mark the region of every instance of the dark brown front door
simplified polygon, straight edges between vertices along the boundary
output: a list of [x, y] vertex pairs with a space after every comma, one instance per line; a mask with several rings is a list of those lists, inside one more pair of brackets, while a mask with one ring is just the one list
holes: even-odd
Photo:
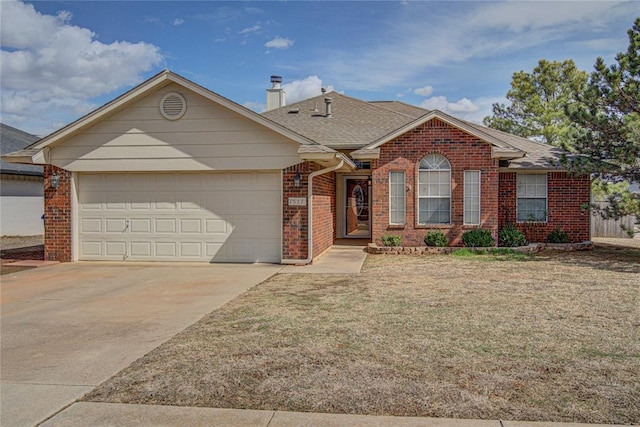
[[366, 238], [371, 237], [370, 222], [370, 199], [368, 182], [368, 178], [345, 178], [345, 194], [346, 198], [345, 205], [345, 237]]

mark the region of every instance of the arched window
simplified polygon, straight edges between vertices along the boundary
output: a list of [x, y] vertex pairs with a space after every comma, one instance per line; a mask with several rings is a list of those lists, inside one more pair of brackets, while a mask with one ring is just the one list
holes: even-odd
[[451, 220], [451, 167], [449, 162], [444, 156], [437, 154], [429, 154], [421, 160], [419, 165], [418, 184], [418, 224], [450, 224]]

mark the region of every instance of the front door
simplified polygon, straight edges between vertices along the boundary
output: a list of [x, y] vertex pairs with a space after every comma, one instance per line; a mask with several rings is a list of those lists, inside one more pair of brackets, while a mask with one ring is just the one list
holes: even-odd
[[371, 232], [369, 176], [363, 177], [349, 177], [345, 178], [345, 229], [344, 236], [351, 238], [371, 238]]

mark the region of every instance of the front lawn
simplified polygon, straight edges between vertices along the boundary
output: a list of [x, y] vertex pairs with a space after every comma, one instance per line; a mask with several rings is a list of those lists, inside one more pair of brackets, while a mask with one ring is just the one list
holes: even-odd
[[201, 320], [91, 392], [85, 399], [95, 401], [300, 411], [517, 420], [564, 421], [596, 423], [640, 423], [640, 250], [598, 247], [592, 252], [568, 253], [545, 253], [530, 257], [502, 255], [462, 256], [369, 256], [361, 275], [319, 275], [297, 274], [277, 275]]

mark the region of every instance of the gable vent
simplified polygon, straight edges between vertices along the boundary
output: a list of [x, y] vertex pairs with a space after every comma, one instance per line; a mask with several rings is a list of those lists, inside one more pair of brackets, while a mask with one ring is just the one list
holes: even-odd
[[185, 114], [186, 110], [186, 101], [184, 97], [178, 93], [172, 92], [163, 96], [160, 102], [160, 111], [163, 117], [169, 120], [178, 120]]

